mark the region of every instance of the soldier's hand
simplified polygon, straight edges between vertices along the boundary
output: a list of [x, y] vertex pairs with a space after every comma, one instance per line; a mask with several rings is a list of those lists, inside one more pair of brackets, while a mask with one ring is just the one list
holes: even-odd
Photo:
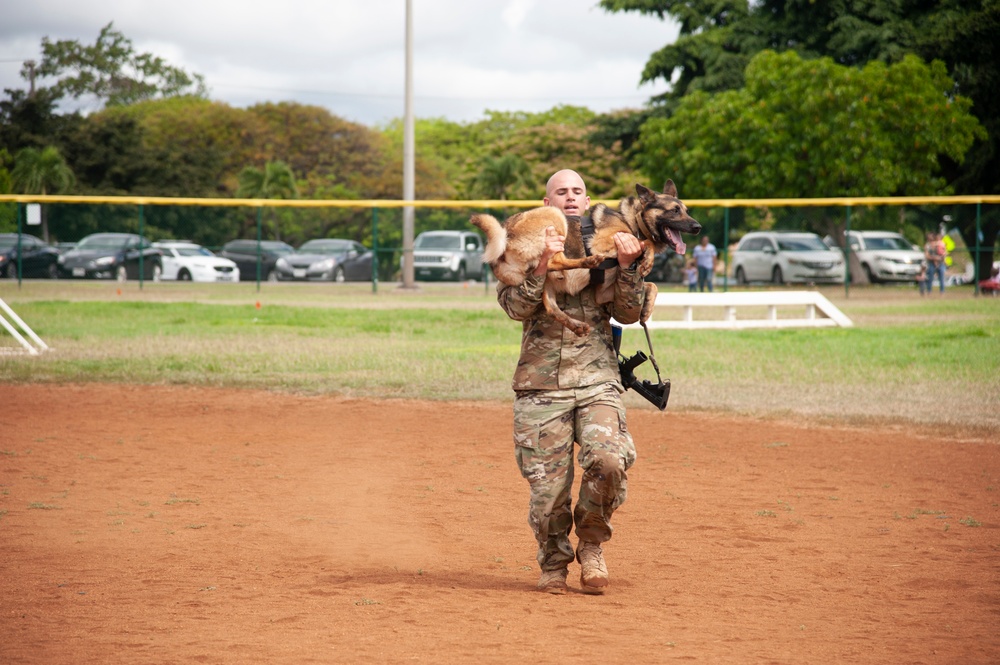
[[546, 228], [545, 247], [538, 266], [532, 273], [537, 276], [544, 275], [547, 271], [547, 266], [550, 258], [560, 252], [564, 251], [564, 247], [565, 237], [558, 234], [554, 227], [550, 226]]
[[625, 232], [619, 232], [614, 235], [614, 240], [616, 247], [619, 266], [623, 268], [628, 268], [644, 251], [644, 243], [633, 235]]

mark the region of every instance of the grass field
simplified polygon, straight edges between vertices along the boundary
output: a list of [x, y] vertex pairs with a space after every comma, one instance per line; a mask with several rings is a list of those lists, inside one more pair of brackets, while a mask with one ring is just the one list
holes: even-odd
[[[0, 359], [0, 382], [102, 382], [211, 385], [370, 397], [446, 400], [509, 400], [509, 380], [519, 352], [520, 325], [507, 319], [495, 302], [492, 284], [421, 284], [417, 290], [402, 290], [395, 284], [380, 284], [375, 294], [370, 284], [271, 284], [257, 285], [127, 284], [38, 280], [0, 283], [0, 295], [54, 350], [39, 357], [7, 352]], [[653, 332], [653, 348], [664, 376], [672, 380], [671, 408], [868, 422], [901, 422], [1000, 433], [997, 396], [1000, 392], [1000, 298], [974, 298], [970, 289], [951, 289], [942, 297], [920, 298], [913, 288], [874, 287], [822, 290], [855, 324], [854, 328], [727, 331], [661, 330]], [[622, 347], [626, 354], [648, 349], [641, 331], [628, 330]], [[20, 347], [4, 332], [0, 348], [13, 352]], [[630, 407], [647, 408], [646, 402], [628, 393]], [[654, 377], [649, 363], [639, 369], [644, 378]]]

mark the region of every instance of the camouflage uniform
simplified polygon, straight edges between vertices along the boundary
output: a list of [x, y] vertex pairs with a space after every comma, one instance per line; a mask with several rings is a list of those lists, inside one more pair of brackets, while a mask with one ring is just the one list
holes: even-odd
[[[523, 476], [530, 484], [529, 523], [539, 544], [537, 559], [542, 571], [564, 569], [575, 557], [568, 535], [575, 521], [578, 539], [601, 544], [611, 538], [610, 516], [626, 500], [627, 470], [636, 459], [635, 447], [627, 428], [625, 409], [620, 398], [622, 388], [609, 320], [613, 316], [620, 324], [637, 321], [643, 301], [643, 282], [634, 270], [618, 269], [614, 303], [597, 304], [593, 286], [574, 296], [558, 295], [558, 304], [568, 315], [591, 324], [592, 332], [580, 338], [547, 315], [541, 302], [544, 276], [531, 276], [519, 287], [498, 284], [498, 302], [511, 319], [523, 321], [522, 349], [514, 377], [514, 438], [516, 458]], [[575, 511], [571, 505], [574, 441], [580, 445], [578, 460], [584, 474]]]

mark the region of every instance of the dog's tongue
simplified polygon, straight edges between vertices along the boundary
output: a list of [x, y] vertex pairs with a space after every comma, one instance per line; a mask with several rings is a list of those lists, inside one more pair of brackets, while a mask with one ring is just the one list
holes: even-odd
[[685, 254], [686, 250], [686, 245], [683, 241], [681, 237], [680, 233], [672, 229], [668, 229], [669, 234], [674, 243], [676, 253], [681, 255]]

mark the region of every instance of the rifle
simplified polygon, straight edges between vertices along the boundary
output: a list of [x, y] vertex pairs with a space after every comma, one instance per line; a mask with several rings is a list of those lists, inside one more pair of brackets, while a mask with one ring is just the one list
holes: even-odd
[[[639, 349], [631, 358], [625, 358], [620, 351], [622, 328], [612, 324], [612, 331], [615, 351], [617, 355], [622, 384], [627, 389], [631, 389], [662, 411], [666, 408], [670, 391], [670, 379], [665, 381], [661, 378], [659, 368], [652, 351], [648, 329], [644, 322], [642, 325], [645, 332], [651, 355], [649, 357]], [[646, 361], [650, 359], [657, 375], [657, 384], [647, 380], [639, 381], [634, 373], [634, 369]]]

